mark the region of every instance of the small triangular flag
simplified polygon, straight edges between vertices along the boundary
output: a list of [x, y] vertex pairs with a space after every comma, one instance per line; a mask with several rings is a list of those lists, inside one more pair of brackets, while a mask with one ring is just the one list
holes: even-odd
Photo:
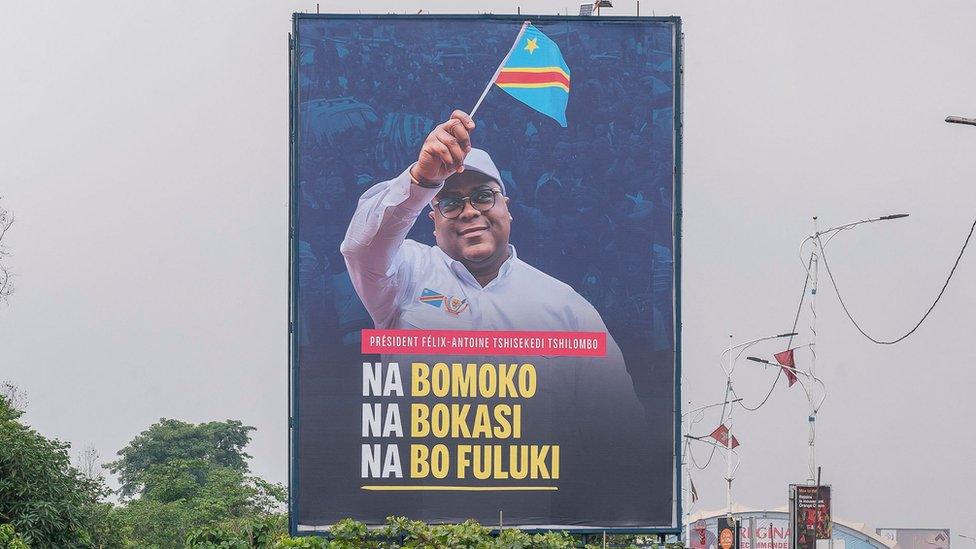
[[[723, 423], [709, 435], [723, 446], [729, 446], [729, 430]], [[731, 442], [731, 448], [734, 449], [740, 444], [733, 434]]]
[[794, 349], [789, 349], [787, 350], [773, 355], [776, 361], [780, 364], [788, 379], [789, 387], [792, 387], [797, 381], [797, 377], [794, 371], [795, 370], [794, 353]]

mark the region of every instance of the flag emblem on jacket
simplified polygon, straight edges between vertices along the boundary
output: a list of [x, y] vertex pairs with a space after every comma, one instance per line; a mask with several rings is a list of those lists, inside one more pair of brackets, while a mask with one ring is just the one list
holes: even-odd
[[428, 288], [424, 288], [419, 298], [420, 301], [439, 309], [444, 303], [446, 296]]

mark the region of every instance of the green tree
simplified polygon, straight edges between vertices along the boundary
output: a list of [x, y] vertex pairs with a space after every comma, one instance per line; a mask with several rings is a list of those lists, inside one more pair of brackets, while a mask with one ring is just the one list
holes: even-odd
[[[236, 420], [192, 424], [177, 420], [163, 418], [134, 439], [124, 448], [118, 452], [119, 459], [106, 465], [112, 473], [117, 474], [121, 485], [121, 495], [125, 498], [130, 498], [137, 494], [142, 494], [147, 485], [147, 475], [154, 466], [163, 466], [177, 460], [188, 462], [195, 460], [207, 464], [208, 468], [214, 466], [224, 467], [243, 474], [248, 472], [247, 461], [251, 456], [243, 450], [250, 441], [250, 432], [255, 429]], [[201, 471], [197, 471], [197, 479], [199, 484]]]
[[165, 548], [189, 546], [265, 547], [285, 532], [285, 520], [282, 509], [286, 496], [284, 487], [248, 474], [246, 446], [253, 428], [233, 420], [205, 423], [196, 425], [174, 420], [163, 419], [139, 435], [118, 453], [120, 460], [108, 465], [123, 480], [123, 492], [128, 494], [127, 502], [118, 512], [124, 522], [131, 544], [141, 548]]
[[226, 537], [224, 532], [238, 533], [242, 539], [258, 536], [259, 525], [269, 523], [273, 525], [263, 528], [280, 535], [285, 532], [285, 519], [280, 508], [285, 499], [285, 491], [283, 487], [223, 466], [208, 464], [201, 460], [176, 460], [151, 467], [145, 474], [146, 488], [141, 497], [129, 501], [118, 511], [126, 525], [129, 538], [137, 547], [152, 548], [182, 547], [189, 534], [203, 530], [205, 534], [198, 535], [198, 541]]
[[6, 396], [0, 393], [0, 524], [8, 523], [19, 534], [19, 538], [31, 546], [67, 548], [84, 547], [117, 547], [121, 545], [121, 538], [117, 529], [111, 505], [101, 502], [109, 492], [101, 478], [88, 478], [71, 466], [68, 451], [70, 444], [47, 438], [20, 422], [23, 413], [12, 406]]

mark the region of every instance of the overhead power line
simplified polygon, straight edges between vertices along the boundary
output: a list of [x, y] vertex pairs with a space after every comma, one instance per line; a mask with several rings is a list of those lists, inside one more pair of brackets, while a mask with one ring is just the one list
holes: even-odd
[[[770, 388], [760, 403], [753, 407], [748, 406], [740, 402], [740, 406], [748, 411], [756, 411], [766, 404], [776, 387], [783, 373], [783, 369], [778, 369], [777, 374], [772, 383]], [[791, 332], [795, 333], [806, 294], [809, 285], [810, 277], [806, 276], [792, 327]], [[792, 343], [795, 336], [791, 336], [787, 345], [787, 349], [792, 348]], [[808, 262], [806, 270], [808, 274], [812, 261], [812, 255]], [[732, 391], [733, 395], [739, 398], [733, 389]]]
[[818, 244], [823, 262], [836, 295], [846, 315], [858, 331], [866, 338], [876, 344], [883, 345], [890, 345], [900, 342], [913, 334], [929, 316], [943, 296], [965, 252], [976, 227], [976, 220], [974, 220], [966, 239], [942, 287], [937, 296], [918, 322], [906, 333], [895, 339], [887, 340], [880, 340], [868, 334], [851, 314], [842, 296], [837, 283], [831, 272], [824, 247], [818, 234], [817, 238]]

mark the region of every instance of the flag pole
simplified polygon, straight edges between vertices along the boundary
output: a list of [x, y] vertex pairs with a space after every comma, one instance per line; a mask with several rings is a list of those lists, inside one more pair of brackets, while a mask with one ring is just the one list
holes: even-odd
[[514, 41], [512, 46], [499, 65], [491, 78], [488, 82], [482, 94], [469, 114], [472, 119], [500, 73], [500, 72], [514, 51], [530, 23], [530, 21], [524, 21], [517, 36]]

